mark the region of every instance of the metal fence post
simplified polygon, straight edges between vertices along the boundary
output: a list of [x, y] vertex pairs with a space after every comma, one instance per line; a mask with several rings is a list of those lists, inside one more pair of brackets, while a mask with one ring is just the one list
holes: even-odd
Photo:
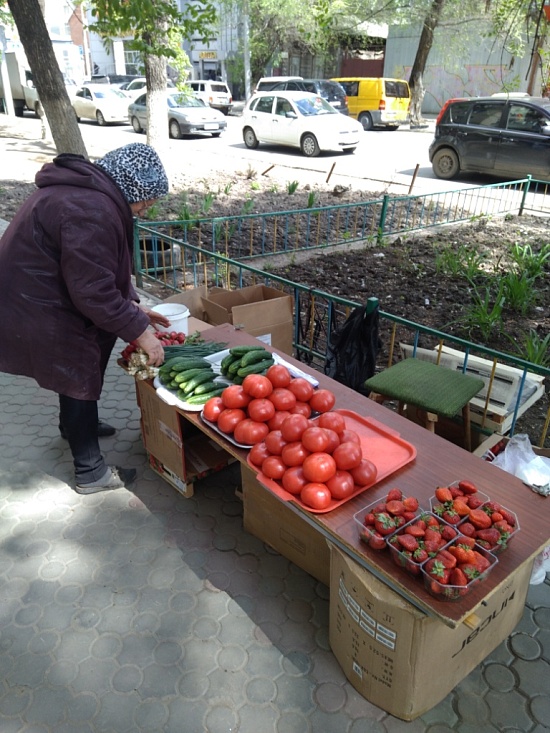
[[527, 194], [529, 192], [532, 179], [531, 175], [526, 176], [526, 181], [523, 188], [523, 192], [518, 214], [520, 217], [523, 213]]
[[383, 197], [383, 199], [378, 227], [377, 237], [377, 241], [379, 244], [382, 242], [383, 238], [386, 216], [390, 198], [386, 193]]

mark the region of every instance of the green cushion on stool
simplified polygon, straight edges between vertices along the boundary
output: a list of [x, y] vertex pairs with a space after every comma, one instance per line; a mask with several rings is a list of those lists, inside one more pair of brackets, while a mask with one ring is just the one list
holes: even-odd
[[415, 405], [427, 411], [449, 417], [456, 415], [484, 386], [483, 380], [467, 375], [415, 358], [406, 358], [366, 381], [365, 385], [369, 390], [404, 403]]

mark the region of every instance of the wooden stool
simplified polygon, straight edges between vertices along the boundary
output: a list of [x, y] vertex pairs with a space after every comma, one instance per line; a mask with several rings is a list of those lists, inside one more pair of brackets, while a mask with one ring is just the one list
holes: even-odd
[[471, 451], [471, 435], [469, 401], [485, 386], [483, 380], [415, 358], [408, 358], [393, 365], [365, 382], [365, 387], [373, 393], [369, 396], [377, 401], [393, 399], [398, 401], [399, 414], [403, 414], [405, 405], [413, 405], [424, 413], [424, 426], [434, 433], [438, 415], [451, 418], [462, 410], [464, 437], [464, 448]]

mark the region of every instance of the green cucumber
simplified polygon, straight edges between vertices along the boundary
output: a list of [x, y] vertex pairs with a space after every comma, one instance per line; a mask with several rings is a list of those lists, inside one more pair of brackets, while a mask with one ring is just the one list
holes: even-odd
[[240, 357], [236, 355], [230, 353], [225, 357], [224, 357], [220, 364], [220, 370], [223, 375], [227, 375], [227, 371], [230, 365], [234, 362], [240, 359]]
[[214, 376], [214, 372], [210, 368], [209, 370], [205, 370], [201, 373], [195, 376], [184, 385], [182, 389], [180, 384], [180, 388], [184, 394], [193, 394], [195, 388], [201, 384], [209, 381], [213, 381]]
[[186, 397], [185, 401], [189, 404], [196, 405], [205, 404], [210, 398], [221, 395], [225, 388], [226, 387], [221, 387], [210, 392], [205, 393]]
[[213, 391], [221, 387], [221, 385], [213, 381], [208, 381], [210, 382], [205, 382], [195, 387], [192, 394], [195, 395], [199, 395], [208, 392]]
[[264, 348], [257, 345], [241, 345], [239, 346], [235, 346], [230, 348], [230, 353], [237, 356], [242, 356], [248, 352], [258, 350], [258, 348]]
[[174, 380], [182, 386], [194, 377], [202, 373], [207, 368], [203, 367], [199, 367], [186, 370], [179, 372], [174, 376]]
[[232, 376], [236, 374], [241, 367], [242, 366], [241, 361], [241, 357], [238, 357], [228, 368], [227, 372], [227, 376], [231, 377]]
[[256, 350], [248, 352], [241, 357], [241, 367], [245, 367], [249, 365], [272, 357], [271, 353], [261, 347]]
[[172, 371], [181, 372], [190, 369], [197, 368], [201, 368], [203, 369], [211, 367], [211, 363], [206, 360], [202, 358], [190, 358], [186, 359], [182, 359], [178, 364], [172, 366]]
[[274, 358], [270, 358], [259, 362], [256, 362], [248, 366], [240, 368], [237, 372], [238, 376], [243, 378], [250, 374], [258, 374], [262, 373], [275, 363]]

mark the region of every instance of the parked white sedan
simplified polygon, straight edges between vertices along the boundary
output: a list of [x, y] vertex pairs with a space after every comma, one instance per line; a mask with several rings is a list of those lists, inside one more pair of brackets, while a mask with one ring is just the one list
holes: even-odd
[[318, 95], [302, 92], [274, 91], [255, 94], [248, 102], [243, 112], [243, 137], [246, 147], [253, 149], [258, 147], [259, 142], [296, 147], [307, 157], [317, 157], [321, 151], [342, 151], [346, 153], [353, 153], [363, 135], [362, 125], [352, 118], [343, 115]]
[[103, 126], [109, 123], [128, 123], [128, 97], [118, 89], [106, 84], [88, 84], [78, 89], [71, 102], [78, 121], [82, 118], [96, 120], [99, 125]]
[[[202, 133], [208, 133], [213, 137], [219, 137], [227, 127], [227, 122], [224, 116], [220, 111], [211, 108], [200, 99], [193, 96], [189, 97], [180, 92], [167, 93], [167, 113], [170, 138], [179, 139], [186, 135], [192, 135]], [[136, 133], [145, 132], [147, 123], [147, 97], [146, 93], [140, 96], [128, 106], [127, 115], [131, 125]]]

